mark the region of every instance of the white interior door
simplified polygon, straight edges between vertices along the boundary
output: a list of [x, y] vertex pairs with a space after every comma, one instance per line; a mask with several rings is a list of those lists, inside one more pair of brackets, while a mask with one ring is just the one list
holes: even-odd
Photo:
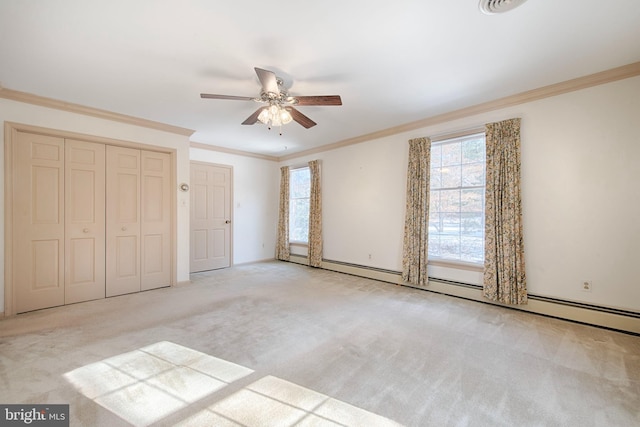
[[106, 163], [107, 167], [106, 182], [106, 292], [107, 297], [140, 291], [140, 222], [140, 150], [113, 146], [106, 146]]
[[91, 300], [105, 297], [105, 145], [83, 141], [65, 140], [65, 300], [65, 304]]
[[190, 225], [191, 229], [190, 242], [190, 272], [196, 272], [229, 267], [231, 260], [231, 167], [191, 162], [191, 202]]
[[20, 313], [64, 304], [65, 205], [64, 200], [64, 140], [61, 138], [20, 132], [17, 139], [13, 141], [14, 165], [14, 185], [13, 216], [14, 220], [13, 257], [13, 284], [15, 292], [16, 313]]

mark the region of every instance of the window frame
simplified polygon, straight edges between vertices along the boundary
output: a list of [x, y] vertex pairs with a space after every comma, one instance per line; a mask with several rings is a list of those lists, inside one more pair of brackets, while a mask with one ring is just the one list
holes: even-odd
[[[484, 129], [474, 129], [467, 132], [459, 132], [452, 134], [431, 138], [431, 151], [436, 146], [442, 146], [448, 144], [461, 143], [465, 140], [475, 139], [481, 136], [484, 140], [484, 145], [485, 155], [483, 163], [483, 169], [484, 181], [482, 185], [462, 185], [462, 173], [460, 185], [455, 187], [440, 187], [435, 191], [450, 190], [459, 190], [457, 191], [482, 189], [481, 207], [482, 219], [481, 227], [482, 233], [483, 260], [478, 262], [434, 256], [428, 254], [428, 259], [427, 261], [429, 265], [453, 268], [480, 272], [484, 270], [484, 254], [486, 198], [486, 133]], [[429, 204], [429, 222], [431, 222], [431, 216], [433, 212], [432, 195], [433, 190], [432, 186], [433, 178], [431, 174], [432, 168], [432, 157], [429, 165], [430, 171]], [[453, 165], [462, 167], [464, 164], [461, 158], [459, 163]], [[461, 239], [462, 234], [458, 232], [458, 237]], [[459, 207], [458, 214], [463, 213]], [[431, 230], [428, 236], [432, 236]], [[438, 167], [443, 167], [441, 163]], [[469, 164], [476, 163], [471, 161]], [[438, 213], [442, 213], [441, 209]]]

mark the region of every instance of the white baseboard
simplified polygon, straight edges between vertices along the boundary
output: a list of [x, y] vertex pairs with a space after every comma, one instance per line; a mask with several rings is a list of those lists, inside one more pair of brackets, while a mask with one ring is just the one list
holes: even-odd
[[430, 280], [425, 290], [432, 291], [509, 308], [592, 325], [633, 333], [640, 334], [640, 316], [635, 316], [631, 313], [627, 314], [621, 311], [609, 310], [605, 308], [581, 306], [569, 301], [548, 301], [539, 299], [535, 296], [529, 296], [527, 305], [516, 306], [506, 305], [488, 300], [482, 296], [482, 290], [477, 288], [463, 286]]
[[274, 261], [276, 259], [273, 257], [269, 258], [261, 259], [258, 260], [250, 261], [239, 263], [233, 263], [232, 266], [236, 266], [247, 265], [257, 263]]
[[[405, 284], [402, 280], [400, 272], [385, 270], [335, 261], [323, 260], [321, 268], [329, 270], [358, 276], [400, 285], [408, 286], [429, 291], [509, 308], [602, 327], [640, 335], [640, 314], [622, 311], [605, 307], [588, 306], [584, 304], [578, 304], [568, 301], [556, 300], [550, 301], [541, 297], [529, 296], [528, 304], [520, 306], [505, 305], [488, 300], [482, 296], [482, 290], [478, 287], [443, 282], [431, 279], [425, 287], [414, 286]], [[307, 257], [292, 255], [291, 262], [308, 265]]]

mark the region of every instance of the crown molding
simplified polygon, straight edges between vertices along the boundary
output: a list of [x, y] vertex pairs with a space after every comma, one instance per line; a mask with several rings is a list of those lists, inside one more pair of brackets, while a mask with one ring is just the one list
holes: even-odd
[[237, 155], [248, 157], [252, 157], [260, 159], [272, 161], [276, 162], [280, 160], [278, 157], [249, 152], [240, 150], [233, 149], [201, 143], [195, 142], [190, 142], [190, 148], [194, 148]]
[[627, 65], [531, 90], [479, 104], [386, 129], [347, 139], [289, 155], [280, 157], [279, 161], [287, 161], [292, 159], [335, 149], [372, 140], [439, 124], [525, 103], [608, 83], [640, 75], [640, 61]]
[[196, 131], [189, 129], [170, 125], [163, 123], [99, 109], [82, 105], [40, 96], [25, 92], [18, 91], [2, 87], [0, 87], [0, 98], [3, 98], [16, 101], [70, 112], [133, 125], [153, 129], [190, 137]]

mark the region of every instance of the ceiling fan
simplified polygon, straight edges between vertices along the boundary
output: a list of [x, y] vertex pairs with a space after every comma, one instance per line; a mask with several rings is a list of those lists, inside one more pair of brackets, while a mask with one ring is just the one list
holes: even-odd
[[255, 67], [254, 68], [262, 87], [259, 97], [250, 97], [201, 93], [201, 98], [252, 101], [265, 104], [257, 110], [241, 124], [250, 125], [260, 122], [268, 125], [269, 129], [273, 126], [279, 126], [295, 121], [307, 129], [317, 124], [298, 110], [293, 106], [319, 106], [342, 105], [340, 95], [308, 96], [290, 96], [283, 86], [283, 80], [270, 71]]

